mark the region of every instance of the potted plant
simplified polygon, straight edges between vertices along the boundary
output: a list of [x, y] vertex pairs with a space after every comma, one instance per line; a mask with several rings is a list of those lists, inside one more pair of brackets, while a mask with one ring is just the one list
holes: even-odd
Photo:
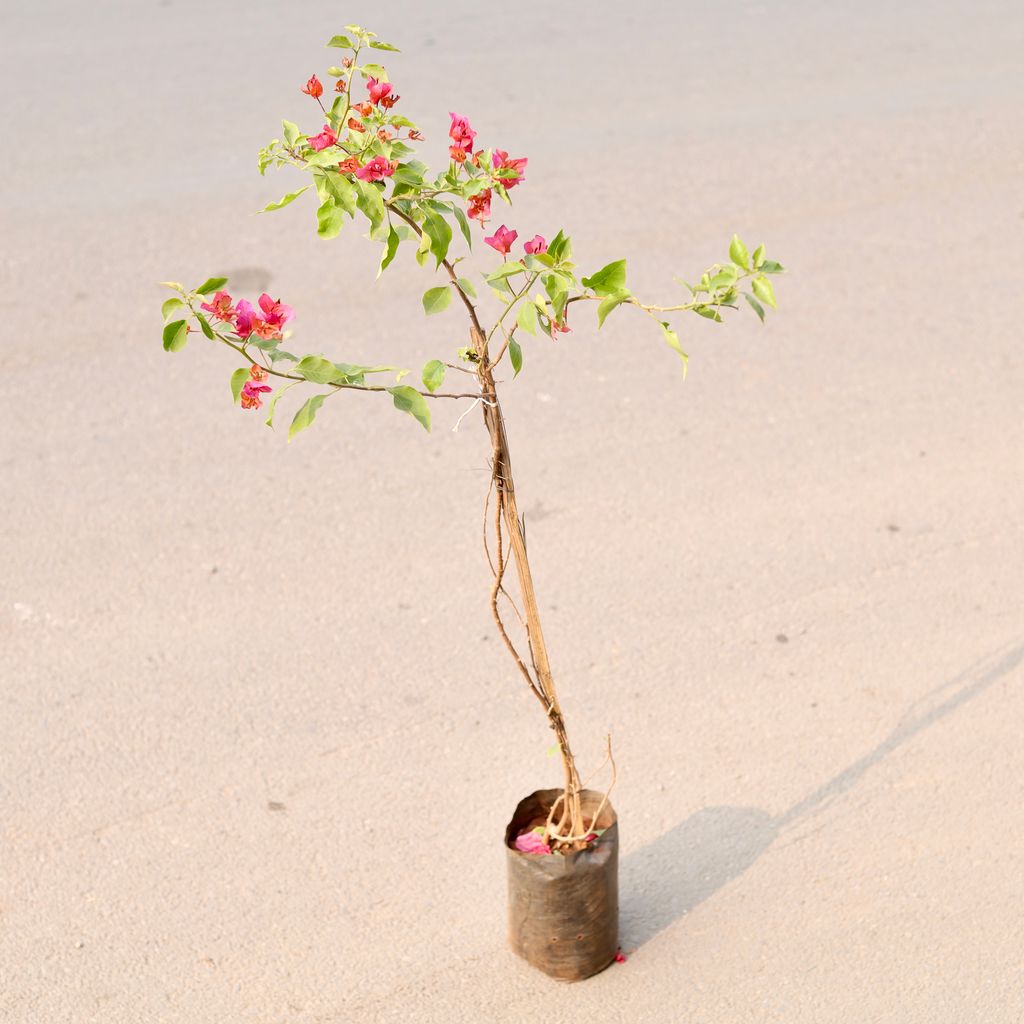
[[[163, 303], [163, 347], [174, 353], [195, 334], [231, 350], [238, 364], [229, 381], [234, 401], [247, 411], [267, 407], [265, 423], [274, 426], [279, 400], [295, 388], [300, 400], [288, 426], [289, 440], [313, 424], [325, 400], [340, 393], [361, 392], [387, 397], [429, 431], [433, 402], [466, 402], [458, 421], [479, 406], [488, 437], [491, 470], [486, 510], [485, 549], [493, 575], [488, 597], [494, 622], [516, 670], [556, 737], [563, 770], [560, 787], [533, 792], [518, 805], [504, 833], [509, 870], [510, 941], [516, 953], [555, 977], [571, 981], [596, 973], [614, 960], [617, 950], [617, 821], [607, 794], [587, 789], [576, 766], [549, 659], [520, 515], [500, 394], [504, 373], [516, 378], [523, 368], [523, 336], [557, 339], [578, 322], [579, 304], [594, 304], [598, 328], [614, 310], [627, 306], [649, 318], [686, 369], [687, 358], [669, 315], [691, 313], [720, 323], [723, 308], [735, 308], [741, 296], [762, 320], [775, 301], [770, 276], [784, 270], [759, 247], [752, 252], [734, 235], [726, 262], [712, 266], [686, 288], [682, 301], [652, 306], [634, 295], [627, 284], [626, 260], [617, 260], [585, 276], [577, 272], [569, 237], [561, 230], [549, 238], [535, 232], [526, 241], [491, 212], [494, 202], [506, 203], [524, 181], [528, 160], [476, 144], [477, 133], [464, 115], [451, 113], [446, 167], [435, 175], [415, 156], [423, 135], [397, 107], [401, 99], [378, 55], [396, 48], [354, 24], [328, 42], [340, 55], [324, 76], [329, 88], [314, 73], [301, 90], [317, 104], [317, 127], [309, 133], [284, 120], [281, 134], [260, 151], [258, 168], [293, 166], [309, 178], [305, 184], [264, 208], [268, 212], [288, 206], [309, 191], [316, 196], [317, 235], [326, 240], [337, 236], [348, 219], [365, 220], [370, 239], [382, 245], [379, 266], [383, 273], [405, 245], [420, 264], [441, 278], [422, 294], [424, 313], [437, 316], [455, 304], [465, 318], [467, 345], [423, 365], [418, 384], [404, 382], [409, 371], [392, 366], [340, 362], [320, 353], [294, 354], [288, 350], [293, 309], [265, 293], [254, 302], [230, 294], [226, 278], [212, 277], [195, 289], [165, 282], [177, 294]], [[491, 313], [460, 264], [474, 243], [493, 263], [482, 276]], [[519, 624], [522, 640], [509, 631], [509, 610]], [[609, 740], [605, 764], [615, 771]], [[519, 602], [509, 591], [514, 577]]]

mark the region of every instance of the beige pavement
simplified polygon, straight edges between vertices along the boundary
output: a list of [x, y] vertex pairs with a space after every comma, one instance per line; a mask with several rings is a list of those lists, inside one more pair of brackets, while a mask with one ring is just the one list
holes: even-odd
[[[628, 4], [409, 4], [51, 3], [5, 12], [0, 54], [7, 145], [0, 189], [0, 362], [0, 1020], [7, 1024], [302, 1024], [452, 1021], [1015, 1024], [1023, 1019], [1024, 428], [1019, 239], [1024, 223], [1024, 14], [1017, 4]], [[507, 222], [527, 236], [567, 228], [587, 269], [626, 255], [635, 292], [671, 296], [674, 281], [721, 257], [734, 229], [790, 266], [768, 327], [739, 314], [726, 326], [683, 322], [690, 378], [644, 321], [616, 314], [599, 334], [584, 316], [559, 343], [529, 342], [523, 376], [507, 390], [511, 438], [554, 664], [584, 771], [612, 730], [621, 770], [615, 800], [622, 826], [622, 939], [629, 961], [580, 986], [559, 987], [505, 951], [502, 826], [520, 795], [557, 777], [547, 731], [493, 635], [478, 536], [488, 447], [475, 416], [454, 434], [442, 408], [432, 435], [370, 396], [349, 396], [292, 444], [229, 404], [230, 360], [197, 342], [174, 358], [159, 349], [156, 281], [230, 271], [245, 288], [269, 287], [298, 310], [296, 345], [352, 361], [394, 359], [413, 367], [464, 342], [456, 314], [423, 320], [418, 297], [434, 281], [406, 255], [377, 283], [373, 250], [350, 229], [332, 243], [315, 238], [311, 204], [256, 218], [251, 212], [294, 186], [284, 173], [259, 179], [253, 156], [282, 116], [310, 115], [298, 85], [331, 61], [321, 42], [355, 19], [401, 46], [390, 71], [437, 159], [451, 109], [469, 114], [482, 139], [531, 160]]]

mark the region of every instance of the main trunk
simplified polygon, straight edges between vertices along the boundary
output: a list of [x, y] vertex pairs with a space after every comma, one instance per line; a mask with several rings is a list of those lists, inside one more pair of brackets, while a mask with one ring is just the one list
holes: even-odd
[[501, 521], [507, 534], [519, 584], [529, 648], [529, 656], [550, 724], [556, 735], [564, 767], [564, 791], [560, 817], [554, 819], [554, 833], [581, 838], [585, 830], [580, 798], [581, 784], [569, 742], [551, 671], [526, 544], [518, 508], [505, 426], [488, 357], [486, 340], [482, 332], [474, 326], [471, 332], [473, 347], [478, 357], [477, 372], [484, 400], [484, 419], [492, 444], [492, 477]]

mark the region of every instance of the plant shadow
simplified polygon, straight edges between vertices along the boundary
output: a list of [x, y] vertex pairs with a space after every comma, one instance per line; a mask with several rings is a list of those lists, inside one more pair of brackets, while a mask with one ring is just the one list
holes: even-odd
[[876, 747], [777, 816], [755, 807], [718, 806], [702, 809], [623, 860], [622, 876], [621, 935], [624, 948], [633, 949], [641, 946], [745, 872], [769, 848], [782, 831], [815, 816], [852, 788], [869, 770], [922, 731], [956, 711], [1024, 664], [1024, 644], [995, 654], [975, 664], [913, 703], [891, 733]]

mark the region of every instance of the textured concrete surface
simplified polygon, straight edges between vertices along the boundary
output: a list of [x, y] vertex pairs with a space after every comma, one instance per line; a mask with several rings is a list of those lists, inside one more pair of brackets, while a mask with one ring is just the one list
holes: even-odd
[[[1019, 1022], [1022, 1018], [1024, 747], [1022, 280], [1016, 261], [1024, 218], [1024, 14], [1018, 3], [528, 4], [489, 10], [471, 2], [386, 5], [165, 2], [9, 5], [0, 39], [5, 159], [2, 180], [0, 482], [0, 1020], [14, 1024], [320, 1024], [355, 1021]], [[721, 255], [734, 229], [790, 266], [771, 322], [684, 323], [690, 379], [644, 322], [624, 315], [527, 348], [525, 373], [507, 393], [511, 437], [555, 667], [583, 769], [594, 766], [609, 728], [618, 749], [625, 963], [578, 987], [556, 986], [506, 953], [501, 829], [520, 795], [557, 778], [547, 731], [491, 632], [478, 536], [487, 444], [475, 416], [453, 434], [443, 413], [430, 437], [383, 402], [351, 395], [293, 444], [229, 404], [229, 359], [201, 343], [172, 358], [158, 346], [158, 281], [228, 271], [248, 290], [266, 284], [298, 309], [296, 344], [350, 360], [395, 359], [413, 367], [463, 341], [456, 313], [424, 321], [418, 295], [433, 281], [407, 257], [375, 284], [372, 250], [351, 230], [329, 244], [315, 238], [309, 203], [263, 218], [251, 212], [294, 186], [288, 175], [257, 177], [253, 155], [285, 115], [316, 123], [298, 86], [331, 61], [322, 41], [356, 19], [402, 47], [391, 74], [438, 157], [450, 109], [468, 113], [484, 140], [531, 159], [508, 222], [526, 237], [566, 226], [588, 268], [627, 255], [636, 292], [655, 298]]]

